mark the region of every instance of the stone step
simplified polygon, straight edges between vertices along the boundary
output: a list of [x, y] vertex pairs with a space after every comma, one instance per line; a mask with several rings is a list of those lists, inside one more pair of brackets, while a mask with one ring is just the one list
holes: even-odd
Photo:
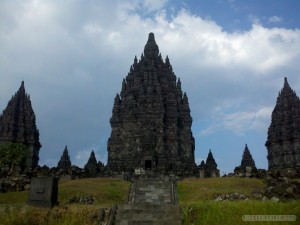
[[139, 203], [146, 203], [161, 204], [165, 203], [169, 204], [173, 203], [172, 188], [172, 182], [166, 181], [138, 181], [134, 183], [134, 188], [132, 191], [131, 195], [134, 198], [130, 200], [130, 202]]
[[182, 219], [179, 207], [178, 205], [174, 205], [168, 204], [164, 205], [142, 204], [125, 204], [123, 205], [118, 205], [117, 212], [115, 216], [115, 224], [172, 224], [181, 224], [181, 219]]
[[179, 206], [174, 204], [157, 204], [159, 205], [143, 203], [141, 204], [126, 204], [118, 205], [117, 208], [121, 210], [125, 210], [129, 209], [133, 210], [137, 209], [148, 210], [179, 210]]
[[166, 220], [156, 221], [135, 221], [121, 220], [123, 221], [116, 220], [114, 224], [115, 225], [182, 225], [182, 223], [180, 221], [176, 220], [172, 220], [164, 221]]
[[122, 225], [170, 225], [182, 225], [182, 218], [179, 207], [177, 204], [176, 185], [169, 181], [140, 181], [140, 180], [133, 183], [132, 184], [129, 196], [129, 200], [128, 204], [118, 205], [115, 216], [115, 225], [121, 224]]

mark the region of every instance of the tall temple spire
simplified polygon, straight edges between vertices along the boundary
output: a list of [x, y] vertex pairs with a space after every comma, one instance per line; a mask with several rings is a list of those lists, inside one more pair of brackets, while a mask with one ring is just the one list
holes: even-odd
[[268, 137], [266, 142], [266, 146], [268, 150], [268, 155], [269, 169], [290, 168], [300, 167], [300, 148], [298, 143], [300, 142], [300, 101], [294, 90], [289, 86], [288, 82], [285, 76], [283, 87], [278, 95], [276, 105], [272, 113], [272, 117], [271, 124], [268, 130]]
[[159, 53], [159, 49], [157, 44], [156, 44], [154, 35], [153, 33], [149, 33], [148, 40], [145, 46], [144, 50], [144, 54], [146, 58], [153, 58], [157, 57]]
[[71, 162], [70, 157], [69, 155], [67, 146], [65, 146], [63, 153], [59, 162], [58, 163], [57, 167], [61, 169], [67, 169], [71, 167]]
[[39, 156], [39, 150], [41, 146], [39, 139], [39, 132], [36, 126], [36, 121], [34, 111], [33, 111], [30, 98], [28, 94], [26, 94], [25, 89], [24, 81], [23, 80], [20, 87], [18, 90], [8, 103], [6, 108], [5, 108], [0, 116], [0, 142], [14, 142], [26, 145], [29, 149], [29, 156], [27, 160], [27, 168], [35, 168], [38, 164]]
[[96, 158], [94, 151], [93, 149], [92, 151], [89, 158], [87, 163], [85, 164], [84, 169], [88, 174], [90, 177], [94, 177], [98, 175], [99, 170]]
[[140, 60], [135, 58], [127, 76], [123, 81], [120, 96], [116, 97], [113, 108], [112, 116], [110, 121], [112, 129], [110, 138], [108, 140], [108, 167], [112, 175], [122, 173], [130, 176], [137, 169], [151, 169], [161, 174], [173, 173], [183, 177], [188, 176], [194, 173], [196, 166], [194, 157], [195, 141], [191, 129], [192, 121], [187, 94], [182, 95], [181, 82], [174, 73], [168, 57], [164, 61], [159, 53], [159, 49], [155, 41], [154, 33], [150, 33], [142, 55]]

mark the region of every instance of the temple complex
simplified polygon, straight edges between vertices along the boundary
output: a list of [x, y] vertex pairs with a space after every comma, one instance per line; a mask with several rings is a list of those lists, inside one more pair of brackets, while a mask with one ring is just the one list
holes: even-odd
[[144, 49], [144, 53], [139, 60], [135, 57], [127, 77], [123, 80], [121, 92], [116, 95], [110, 121], [112, 129], [110, 137], [108, 140], [108, 168], [112, 176], [115, 175], [125, 174], [130, 177], [133, 174], [171, 174], [183, 177], [193, 175], [196, 168], [194, 157], [195, 141], [191, 130], [192, 120], [190, 113], [188, 98], [186, 94], [182, 92], [180, 79], [176, 77], [174, 73], [168, 57], [164, 61], [161, 55], [153, 33], [150, 33]]
[[272, 117], [271, 124], [268, 130], [268, 137], [265, 145], [266, 145], [268, 152], [268, 159], [269, 169], [277, 169], [294, 168], [300, 171], [300, 101], [294, 90], [290, 87], [288, 83], [287, 78], [284, 78], [284, 85], [282, 89], [279, 93], [277, 100], [276, 105], [272, 113]]
[[36, 126], [36, 120], [34, 112], [31, 103], [30, 97], [25, 90], [24, 82], [23, 80], [19, 89], [11, 99], [1, 115], [0, 116], [0, 142], [13, 142], [23, 144], [28, 147], [29, 153], [27, 160], [27, 168], [35, 168], [38, 164], [39, 156], [39, 152], [41, 145], [39, 139], [39, 132]]

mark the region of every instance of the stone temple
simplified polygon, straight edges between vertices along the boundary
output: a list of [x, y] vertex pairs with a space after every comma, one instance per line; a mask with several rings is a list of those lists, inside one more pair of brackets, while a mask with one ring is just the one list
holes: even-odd
[[135, 57], [127, 77], [123, 80], [121, 93], [115, 97], [111, 120], [110, 121], [112, 129], [110, 138], [108, 140], [108, 169], [112, 175], [152, 174], [157, 175], [173, 174], [182, 177], [192, 175], [195, 171], [196, 166], [194, 157], [195, 141], [191, 130], [192, 120], [190, 113], [188, 98], [186, 94], [182, 92], [180, 79], [177, 79], [174, 73], [168, 57], [164, 61], [161, 56], [158, 46], [155, 41], [154, 33], [150, 33], [142, 55], [140, 61]]
[[24, 82], [23, 80], [19, 89], [11, 99], [8, 103], [6, 108], [0, 116], [0, 142], [14, 142], [26, 145], [29, 149], [29, 155], [27, 161], [27, 168], [35, 168], [38, 164], [39, 156], [39, 152], [41, 145], [39, 139], [39, 132], [36, 126], [36, 120], [34, 112], [31, 103], [30, 97], [25, 90]]
[[253, 159], [247, 144], [246, 143], [245, 148], [242, 156], [241, 165], [235, 169], [240, 169], [244, 171], [247, 168], [245, 167], [250, 167], [255, 170], [256, 170], [255, 161]]
[[271, 124], [268, 130], [268, 137], [265, 145], [266, 145], [268, 152], [268, 159], [269, 169], [284, 169], [291, 168], [296, 169], [300, 172], [300, 101], [294, 90], [290, 87], [288, 83], [287, 78], [284, 78], [284, 85], [278, 96], [277, 100], [276, 105], [272, 113], [272, 117]]
[[201, 163], [199, 166], [200, 178], [205, 178], [220, 177], [220, 172], [217, 167], [217, 164], [215, 160], [211, 151], [210, 149], [205, 163], [203, 159]]
[[248, 177], [253, 176], [253, 173], [257, 172], [257, 169], [255, 165], [255, 161], [253, 159], [247, 144], [246, 143], [244, 150], [242, 157], [242, 158], [240, 166], [235, 167], [234, 172], [236, 175], [240, 176], [244, 176]]
[[65, 170], [69, 169], [72, 165], [68, 151], [68, 149], [66, 145], [63, 152], [63, 153], [57, 165], [57, 168]]

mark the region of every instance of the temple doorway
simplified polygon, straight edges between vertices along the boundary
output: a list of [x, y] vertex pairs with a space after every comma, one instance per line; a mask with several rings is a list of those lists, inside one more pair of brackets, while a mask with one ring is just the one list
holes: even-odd
[[152, 168], [152, 161], [150, 160], [145, 160], [145, 170], [151, 170]]

